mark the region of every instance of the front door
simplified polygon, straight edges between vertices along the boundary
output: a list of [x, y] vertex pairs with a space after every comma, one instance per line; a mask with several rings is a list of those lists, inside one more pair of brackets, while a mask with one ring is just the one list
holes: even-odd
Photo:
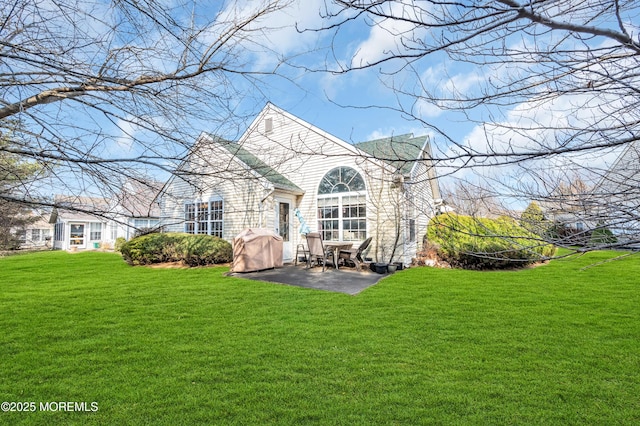
[[283, 262], [289, 262], [293, 261], [293, 251], [291, 235], [291, 210], [292, 200], [284, 198], [277, 198], [275, 205], [275, 231], [283, 240]]
[[69, 244], [70, 248], [85, 248], [85, 224], [71, 223], [70, 226], [70, 235]]

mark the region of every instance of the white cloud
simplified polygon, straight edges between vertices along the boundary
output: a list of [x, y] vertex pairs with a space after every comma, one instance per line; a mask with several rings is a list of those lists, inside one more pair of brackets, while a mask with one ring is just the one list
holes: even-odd
[[[616, 121], [615, 115], [620, 106], [620, 100], [615, 98], [607, 99], [583, 95], [566, 95], [547, 102], [523, 102], [507, 112], [505, 119], [499, 122], [479, 124], [465, 137], [461, 146], [451, 146], [444, 155], [451, 158], [463, 154], [463, 159], [449, 161], [443, 169], [443, 173], [457, 170], [455, 176], [466, 178], [473, 175], [478, 175], [497, 180], [507, 180], [516, 185], [525, 185], [544, 178], [545, 174], [570, 173], [575, 172], [585, 175], [591, 173], [596, 177], [609, 168], [621, 152], [621, 148], [596, 148], [589, 150], [552, 154], [553, 150], [562, 150], [566, 148], [582, 148], [603, 142], [603, 140], [592, 138], [588, 140], [579, 138], [572, 140], [570, 136], [583, 129], [588, 129], [591, 123], [596, 123], [602, 128], [615, 125]], [[469, 152], [480, 156], [468, 164], [464, 155]], [[528, 156], [532, 157], [524, 163], [514, 164], [513, 160]], [[536, 158], [534, 153], [550, 153]], [[502, 155], [492, 157], [493, 153]]]
[[372, 64], [384, 59], [404, 52], [405, 48], [402, 41], [405, 38], [412, 38], [417, 29], [414, 25], [405, 21], [387, 19], [382, 20], [371, 26], [368, 38], [357, 46], [351, 60], [351, 66], [355, 68]]
[[[136, 135], [139, 131], [139, 127], [132, 122], [128, 120], [123, 119], [119, 119], [116, 124], [118, 130], [118, 134], [115, 140], [117, 149], [121, 151], [129, 152], [133, 149], [136, 139]], [[133, 117], [130, 117], [131, 121]]]
[[[239, 45], [254, 58], [253, 65], [255, 69], [265, 69], [277, 65], [282, 57], [303, 53], [313, 50], [320, 36], [319, 32], [307, 31], [301, 31], [310, 28], [319, 28], [322, 24], [321, 11], [324, 7], [324, 0], [296, 0], [289, 2], [281, 2], [279, 7], [252, 22], [247, 28]], [[218, 21], [233, 24], [247, 19], [258, 11], [267, 2], [245, 1], [237, 1], [227, 3], [227, 8], [220, 13]]]

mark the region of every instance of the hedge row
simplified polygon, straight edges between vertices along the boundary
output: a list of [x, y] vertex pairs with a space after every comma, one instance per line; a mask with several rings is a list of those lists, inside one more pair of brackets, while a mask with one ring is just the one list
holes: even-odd
[[144, 265], [158, 263], [181, 261], [190, 266], [198, 266], [232, 262], [232, 244], [220, 238], [207, 235], [195, 235], [183, 233], [154, 233], [137, 237], [123, 244], [120, 251], [125, 261], [132, 265]]
[[496, 219], [478, 218], [448, 213], [434, 217], [430, 222], [427, 233], [427, 241], [435, 246], [439, 257], [453, 266], [468, 269], [500, 269], [520, 267], [547, 259], [555, 253], [555, 247], [542, 241], [539, 237], [518, 224], [515, 220], [505, 217]]

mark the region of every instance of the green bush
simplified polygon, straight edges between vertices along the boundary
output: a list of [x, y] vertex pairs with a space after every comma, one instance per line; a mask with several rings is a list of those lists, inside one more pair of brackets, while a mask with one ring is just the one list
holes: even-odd
[[114, 249], [116, 252], [120, 252], [123, 246], [126, 242], [126, 239], [123, 237], [117, 237], [114, 244]]
[[589, 241], [589, 245], [592, 246], [604, 245], [617, 243], [617, 239], [613, 233], [609, 229], [600, 227], [593, 230], [590, 237]]
[[232, 258], [232, 249], [231, 244], [220, 238], [207, 235], [195, 235], [183, 233], [153, 233], [134, 238], [123, 245], [120, 251], [125, 261], [132, 265], [144, 265], [157, 263], [181, 261], [190, 266], [198, 266], [230, 262]]
[[434, 217], [429, 224], [427, 235], [427, 240], [431, 243], [436, 245], [438, 256], [453, 266], [468, 269], [501, 269], [525, 266], [548, 258], [555, 253], [555, 247], [540, 241], [540, 237], [524, 228], [511, 218], [503, 217], [496, 219], [476, 218], [448, 213]]
[[180, 255], [185, 263], [190, 266], [197, 266], [230, 262], [232, 259], [232, 247], [230, 243], [220, 238], [207, 235], [188, 235], [176, 245], [176, 250]]

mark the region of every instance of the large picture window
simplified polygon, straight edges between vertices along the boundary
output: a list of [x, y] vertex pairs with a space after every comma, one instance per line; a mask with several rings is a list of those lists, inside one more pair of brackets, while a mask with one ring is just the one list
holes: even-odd
[[206, 234], [221, 237], [223, 236], [223, 209], [224, 205], [223, 200], [218, 199], [205, 202], [200, 201], [192, 203], [185, 203], [185, 232], [193, 234]]
[[366, 225], [366, 189], [364, 181], [357, 171], [348, 167], [338, 167], [330, 171], [324, 176], [319, 185], [317, 202], [318, 206], [318, 228], [324, 240], [361, 241], [367, 238]]

